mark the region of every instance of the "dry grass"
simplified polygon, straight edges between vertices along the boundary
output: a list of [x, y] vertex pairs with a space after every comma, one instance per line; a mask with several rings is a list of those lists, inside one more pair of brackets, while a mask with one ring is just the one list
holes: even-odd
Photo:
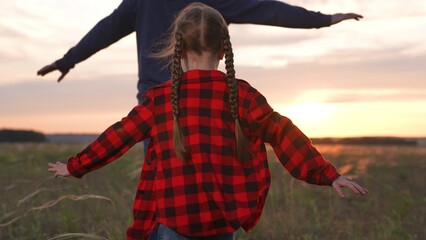
[[[425, 171], [426, 165], [426, 147], [359, 146], [319, 145], [319, 150], [342, 171], [351, 176], [371, 191], [368, 197], [353, 196], [347, 191], [347, 199], [340, 199], [331, 188], [314, 186], [295, 180], [280, 166], [273, 153], [269, 151], [270, 165], [273, 182], [261, 220], [251, 233], [238, 232], [237, 239], [241, 240], [284, 239], [306, 240], [323, 239], [335, 240], [340, 239], [426, 239], [425, 225], [426, 207]], [[127, 228], [132, 220], [132, 205], [138, 181], [138, 175], [142, 163], [141, 146], [137, 146], [121, 159], [104, 168], [89, 174], [81, 180], [71, 178], [65, 179], [53, 179], [47, 168], [47, 162], [63, 161], [85, 146], [79, 145], [55, 144], [2, 144], [0, 150], [0, 240], [43, 239], [123, 239]]]
[[80, 238], [89, 239], [106, 240], [108, 239], [106, 238], [92, 234], [76, 233], [67, 233], [65, 234], [61, 234], [56, 236], [52, 238], [47, 239], [50, 240], [60, 240], [64, 239], [77, 238], [82, 239]]
[[[2, 219], [2, 220], [10, 218], [15, 215], [19, 215], [6, 222], [0, 224], [0, 228], [5, 227], [34, 212], [41, 211], [54, 206], [63, 200], [68, 199], [74, 201], [78, 201], [90, 199], [96, 199], [105, 200], [113, 204], [113, 201], [109, 198], [103, 196], [90, 194], [80, 195], [81, 196], [73, 195], [65, 195], [53, 200], [48, 201], [43, 204], [39, 206], [32, 207], [28, 209], [21, 209], [13, 211], [14, 212], [6, 213]], [[18, 206], [32, 197], [41, 192], [46, 191], [45, 189], [39, 189], [34, 192], [28, 195], [22, 199], [18, 201]], [[52, 188], [47, 190], [52, 191]]]

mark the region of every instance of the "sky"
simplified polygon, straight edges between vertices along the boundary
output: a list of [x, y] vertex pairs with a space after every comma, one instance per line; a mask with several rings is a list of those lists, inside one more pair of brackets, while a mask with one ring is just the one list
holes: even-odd
[[[327, 28], [315, 29], [293, 29], [242, 24], [230, 24], [230, 34], [234, 49], [236, 74], [238, 78], [245, 79], [262, 93], [275, 110], [291, 119], [309, 137], [397, 136], [404, 137], [426, 137], [426, 0], [413, 0], [408, 4], [401, 0], [342, 0], [288, 0], [287, 3], [328, 14], [354, 12], [365, 16], [361, 21], [345, 21]], [[0, 2], [0, 128], [36, 130], [45, 133], [100, 133], [108, 126], [124, 117], [136, 103], [137, 62], [135, 34], [130, 35], [78, 65], [69, 73], [61, 83], [57, 83], [58, 71], [42, 77], [36, 75], [37, 70], [63, 56], [68, 49], [76, 44], [99, 20], [108, 15], [120, 4], [121, 0], [73, 0], [15, 0]]]

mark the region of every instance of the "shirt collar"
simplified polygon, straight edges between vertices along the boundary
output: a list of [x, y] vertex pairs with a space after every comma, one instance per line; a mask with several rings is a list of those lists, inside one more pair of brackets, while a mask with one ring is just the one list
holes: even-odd
[[223, 81], [226, 77], [226, 74], [218, 70], [191, 70], [184, 72], [182, 76], [182, 80], [184, 80], [188, 82], [193, 82], [198, 81], [196, 82], [202, 81], [206, 81], [219, 80]]

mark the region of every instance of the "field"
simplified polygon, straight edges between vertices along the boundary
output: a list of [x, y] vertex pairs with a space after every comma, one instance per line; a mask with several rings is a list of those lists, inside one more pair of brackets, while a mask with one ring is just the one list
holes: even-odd
[[[293, 179], [278, 163], [273, 153], [269, 156], [273, 182], [261, 221], [251, 233], [238, 232], [237, 239], [298, 239], [302, 240], [325, 239], [426, 239], [426, 173], [426, 146], [361, 146], [339, 145], [317, 145], [320, 152], [343, 172], [350, 176], [369, 189], [369, 195], [363, 197], [346, 192], [347, 198], [341, 199], [331, 188], [314, 186]], [[44, 143], [42, 144], [0, 144], [0, 239], [6, 240], [33, 239], [109, 239], [124, 239], [126, 229], [131, 222], [131, 209], [142, 162], [141, 146], [137, 146], [119, 160], [102, 169], [89, 174], [81, 180], [71, 179], [54, 179], [47, 171], [47, 162], [65, 161], [84, 146], [77, 144], [64, 144]]]

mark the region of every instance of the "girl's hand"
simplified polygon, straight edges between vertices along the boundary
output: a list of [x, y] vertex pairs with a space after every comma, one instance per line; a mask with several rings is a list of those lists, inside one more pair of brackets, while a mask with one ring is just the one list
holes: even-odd
[[67, 177], [71, 175], [70, 174], [67, 168], [67, 165], [63, 163], [59, 162], [55, 162], [57, 163], [48, 163], [48, 171], [50, 172], [54, 172], [54, 176], [55, 178], [59, 176], [63, 177]]
[[365, 195], [368, 193], [368, 190], [362, 187], [356, 183], [343, 176], [339, 176], [336, 180], [333, 181], [332, 186], [337, 192], [341, 197], [345, 197], [341, 188], [343, 187], [347, 187], [351, 189], [354, 193], [358, 194]]

